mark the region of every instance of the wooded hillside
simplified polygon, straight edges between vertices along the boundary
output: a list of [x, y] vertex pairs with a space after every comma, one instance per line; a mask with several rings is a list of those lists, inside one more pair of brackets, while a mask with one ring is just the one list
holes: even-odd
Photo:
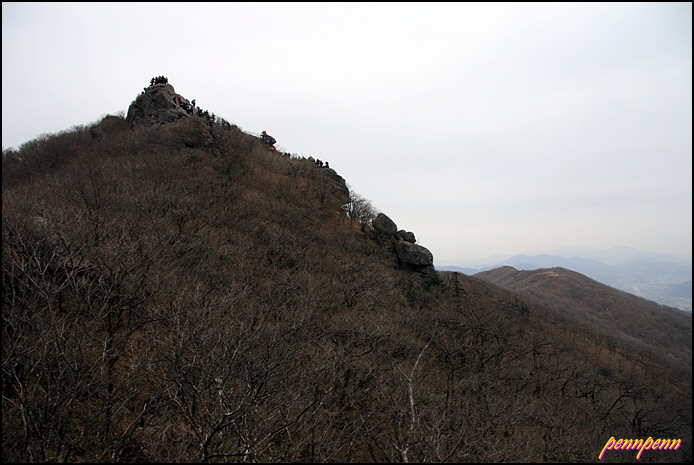
[[[678, 451], [644, 451], [640, 461], [691, 461], [691, 363], [683, 378], [652, 380], [631, 363], [618, 364], [590, 333], [550, 306], [528, 300], [476, 278], [454, 273], [424, 275], [400, 265], [389, 242], [379, 238], [369, 225], [377, 210], [356, 193], [348, 191], [337, 173], [306, 160], [281, 155], [237, 127], [211, 126], [193, 117], [166, 124], [129, 126], [121, 116], [110, 116], [96, 124], [41, 137], [3, 155], [2, 275], [3, 347], [3, 461], [326, 462], [446, 461], [595, 461], [609, 438], [682, 438]], [[603, 461], [633, 460], [633, 451], [609, 452]]]

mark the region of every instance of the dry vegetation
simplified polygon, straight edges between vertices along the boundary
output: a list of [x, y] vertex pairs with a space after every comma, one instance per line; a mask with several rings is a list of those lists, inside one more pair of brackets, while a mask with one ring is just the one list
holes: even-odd
[[655, 381], [661, 381], [666, 377], [672, 385], [691, 386], [692, 332], [692, 319], [691, 314], [612, 288], [573, 271], [561, 268], [542, 269], [531, 271], [518, 271], [511, 267], [503, 267], [476, 274], [479, 278], [517, 293], [524, 298], [560, 310], [559, 316], [568, 328], [581, 329], [581, 337], [587, 340], [590, 346], [597, 345], [599, 351], [606, 350], [614, 357], [620, 357], [637, 365]]
[[[194, 118], [163, 126], [129, 129], [121, 117], [109, 117], [108, 122], [42, 137], [3, 155], [3, 282], [3, 461], [153, 461], [158, 462], [317, 461], [594, 461], [609, 438], [683, 438], [680, 451], [643, 453], [642, 461], [691, 461], [691, 362], [688, 383], [654, 382], [632, 365], [588, 352], [568, 322], [547, 306], [528, 302], [479, 279], [448, 273], [433, 281], [398, 267], [393, 255], [375, 240], [369, 227], [374, 211], [370, 204], [353, 192], [346, 216], [339, 178], [306, 160], [283, 158], [237, 128], [208, 127]], [[631, 452], [612, 452], [605, 460], [634, 460]]]

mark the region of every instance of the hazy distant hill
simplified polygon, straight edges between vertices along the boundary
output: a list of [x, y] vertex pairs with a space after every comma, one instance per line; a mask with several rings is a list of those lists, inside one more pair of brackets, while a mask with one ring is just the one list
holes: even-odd
[[[609, 265], [617, 265], [641, 260], [655, 262], [682, 262], [683, 259], [672, 254], [655, 253], [624, 246], [617, 246], [606, 249], [599, 249], [594, 247], [580, 246], [566, 246], [548, 251], [547, 254], [565, 257], [581, 257]], [[691, 264], [691, 258], [687, 261]]]
[[[520, 271], [510, 267], [501, 267], [493, 270], [477, 273], [476, 277], [495, 284], [529, 298], [572, 315], [580, 321], [591, 322], [605, 331], [604, 337], [610, 338], [614, 345], [623, 347], [636, 340], [643, 353], [655, 354], [665, 347], [669, 355], [678, 359], [685, 365], [691, 361], [691, 342], [692, 316], [679, 311], [607, 286], [576, 272], [561, 268], [552, 268], [529, 271]], [[653, 359], [653, 354], [646, 357]]]
[[674, 286], [665, 290], [665, 294], [671, 297], [680, 298], [687, 298], [692, 299], [692, 280], [677, 286]]
[[510, 266], [519, 270], [534, 270], [542, 268], [560, 267], [578, 272], [607, 285], [659, 303], [692, 312], [692, 295], [672, 295], [671, 288], [691, 282], [692, 276], [692, 267], [690, 262], [666, 261], [670, 256], [645, 252], [625, 247], [617, 247], [603, 251], [587, 247], [570, 247], [556, 250], [564, 253], [581, 252], [593, 258], [578, 256], [569, 257], [549, 254], [532, 255], [517, 255], [481, 268], [462, 268], [450, 266], [437, 268], [442, 270], [457, 271], [469, 274], [473, 274], [505, 266]]
[[[2, 275], [2, 408], [3, 462], [594, 462], [609, 438], [682, 437], [679, 451], [644, 453], [640, 461], [691, 461], [691, 316], [671, 309], [657, 309], [563, 271], [552, 271], [562, 280], [555, 295], [531, 282], [542, 274], [523, 281], [529, 297], [473, 276], [430, 271], [403, 260], [397, 249], [413, 249], [398, 238], [415, 236], [407, 231], [390, 234], [371, 203], [349, 190], [337, 170], [319, 167], [312, 159], [281, 153], [222, 118], [211, 120], [177, 107], [189, 100], [156, 83], [134, 99], [128, 118], [110, 115], [96, 123], [40, 137], [3, 154]], [[608, 460], [635, 460], [630, 451], [610, 453]], [[510, 269], [506, 278], [519, 281]]]

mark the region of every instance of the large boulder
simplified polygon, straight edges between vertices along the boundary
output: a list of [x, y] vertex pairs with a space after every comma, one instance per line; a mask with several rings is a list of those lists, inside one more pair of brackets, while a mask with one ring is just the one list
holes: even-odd
[[395, 243], [395, 250], [398, 258], [403, 264], [415, 267], [427, 267], [433, 265], [433, 255], [429, 250], [422, 246], [405, 241], [399, 241]]
[[406, 268], [435, 279], [437, 278], [437, 274], [433, 265], [433, 255], [429, 250], [422, 246], [415, 244], [416, 240], [414, 233], [403, 230], [398, 230], [397, 225], [385, 214], [379, 213], [372, 223], [373, 230], [376, 232], [376, 239], [394, 253], [401, 267]]
[[[146, 88], [131, 104], [127, 113], [126, 119], [131, 126], [143, 122], [154, 124], [159, 123], [161, 124], [176, 121], [177, 119], [190, 116], [176, 101], [176, 93], [172, 85], [168, 84], [156, 84]], [[188, 102], [184, 98], [182, 102]]]
[[372, 224], [373, 229], [378, 233], [387, 236], [394, 236], [397, 232], [397, 226], [388, 216], [383, 213], [379, 213], [373, 221]]
[[399, 240], [403, 240], [407, 242], [415, 244], [414, 243], [417, 241], [413, 232], [411, 232], [403, 230], [399, 230], [396, 235]]

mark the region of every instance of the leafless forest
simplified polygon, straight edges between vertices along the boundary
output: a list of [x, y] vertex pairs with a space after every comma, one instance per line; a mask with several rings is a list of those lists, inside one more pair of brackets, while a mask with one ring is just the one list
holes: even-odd
[[[377, 210], [354, 191], [345, 196], [340, 176], [309, 161], [276, 153], [236, 126], [208, 125], [195, 118], [157, 126], [130, 127], [121, 116], [108, 116], [98, 123], [40, 137], [15, 150], [3, 150], [2, 281], [2, 459], [7, 462], [271, 462], [406, 462], [595, 461], [608, 438], [681, 438], [678, 451], [644, 451], [640, 462], [691, 461], [691, 322], [688, 328], [689, 346], [672, 351], [689, 354], [688, 361], [664, 349], [656, 358], [632, 349], [628, 338], [614, 340], [596, 322], [579, 321], [560, 307], [528, 300], [475, 278], [449, 272], [427, 277], [399, 266], [389, 244], [379, 241], [369, 225]], [[636, 451], [609, 451], [602, 461], [635, 461]]]

